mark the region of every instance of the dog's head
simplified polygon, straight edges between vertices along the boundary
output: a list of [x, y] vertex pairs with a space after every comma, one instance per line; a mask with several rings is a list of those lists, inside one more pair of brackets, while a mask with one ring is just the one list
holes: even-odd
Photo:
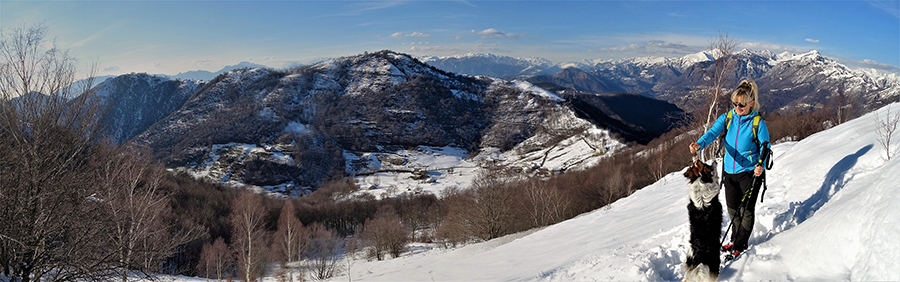
[[707, 164], [699, 160], [695, 160], [691, 166], [687, 170], [684, 174], [685, 177], [688, 178], [690, 183], [692, 183], [698, 179], [699, 179], [704, 183], [710, 183], [714, 182], [714, 173], [713, 166]]

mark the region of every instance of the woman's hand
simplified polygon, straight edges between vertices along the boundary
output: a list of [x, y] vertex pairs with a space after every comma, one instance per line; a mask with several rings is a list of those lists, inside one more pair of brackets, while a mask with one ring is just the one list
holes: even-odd
[[755, 169], [754, 170], [754, 175], [758, 177], [763, 173], [763, 167], [760, 165], [756, 165]]
[[690, 150], [691, 154], [695, 154], [701, 147], [701, 145], [695, 142], [690, 144]]

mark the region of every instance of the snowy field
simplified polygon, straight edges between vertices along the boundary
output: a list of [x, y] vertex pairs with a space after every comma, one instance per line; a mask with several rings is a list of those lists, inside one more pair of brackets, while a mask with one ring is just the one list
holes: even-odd
[[[886, 161], [884, 151], [877, 139], [874, 114], [864, 116], [799, 141], [774, 145], [775, 161], [768, 177], [768, 188], [762, 203], [757, 204], [757, 221], [748, 250], [734, 261], [723, 266], [720, 280], [780, 280], [820, 281], [825, 280], [900, 281], [900, 254], [895, 247], [900, 241], [900, 209], [898, 191], [900, 180], [900, 156]], [[686, 181], [678, 171], [612, 205], [551, 226], [451, 250], [434, 249], [412, 252], [399, 258], [382, 261], [357, 261], [331, 281], [657, 281], [680, 280], [689, 234], [686, 206], [688, 202]], [[899, 152], [900, 134], [895, 133], [891, 151]], [[200, 281], [204, 279], [168, 277], [180, 281]], [[900, 112], [900, 104], [892, 104], [894, 113]], [[263, 281], [277, 281], [270, 277]]]
[[[598, 139], [609, 138], [608, 131], [592, 128], [582, 135], [577, 135], [562, 141], [556, 146], [523, 154], [516, 153], [516, 150], [502, 152], [494, 148], [489, 148], [470, 158], [466, 150], [452, 147], [437, 147], [419, 146], [415, 148], [388, 153], [367, 153], [357, 154], [345, 152], [344, 156], [352, 170], [348, 170], [348, 174], [355, 175], [356, 184], [360, 186], [360, 190], [349, 196], [354, 198], [367, 193], [378, 199], [385, 197], [394, 197], [402, 193], [420, 193], [433, 194], [440, 197], [445, 189], [452, 188], [466, 189], [470, 187], [472, 182], [481, 171], [483, 164], [494, 163], [504, 167], [519, 169], [529, 175], [534, 175], [536, 169], [544, 169], [549, 173], [569, 169], [575, 170], [588, 168], [599, 162], [608, 152], [624, 147], [620, 143], [613, 141], [597, 144], [612, 144], [612, 146], [600, 147], [599, 151], [586, 142], [584, 136], [603, 136]], [[418, 169], [427, 172], [427, 177], [423, 179], [414, 179], [413, 171]]]

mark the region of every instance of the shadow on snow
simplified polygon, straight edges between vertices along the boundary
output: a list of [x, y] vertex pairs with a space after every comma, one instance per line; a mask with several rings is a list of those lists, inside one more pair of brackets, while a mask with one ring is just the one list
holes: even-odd
[[871, 149], [874, 146], [870, 143], [853, 154], [846, 156], [836, 163], [828, 172], [823, 183], [816, 193], [806, 200], [802, 202], [797, 202], [791, 203], [789, 209], [785, 212], [775, 217], [775, 223], [780, 223], [772, 229], [761, 242], [769, 241], [774, 235], [785, 231], [797, 226], [810, 218], [826, 203], [850, 181], [853, 176], [846, 180], [846, 175], [856, 164], [859, 158]]

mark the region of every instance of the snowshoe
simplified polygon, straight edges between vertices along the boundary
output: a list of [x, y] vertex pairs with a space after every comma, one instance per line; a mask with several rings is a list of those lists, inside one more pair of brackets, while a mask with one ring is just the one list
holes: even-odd
[[729, 243], [729, 244], [722, 246], [721, 251], [724, 252], [728, 252], [732, 249], [733, 245], [733, 243]]
[[731, 251], [727, 254], [726, 255], [724, 259], [724, 262], [728, 262], [735, 259], [736, 258], [741, 254], [741, 251], [738, 251], [734, 250], [736, 251]]

